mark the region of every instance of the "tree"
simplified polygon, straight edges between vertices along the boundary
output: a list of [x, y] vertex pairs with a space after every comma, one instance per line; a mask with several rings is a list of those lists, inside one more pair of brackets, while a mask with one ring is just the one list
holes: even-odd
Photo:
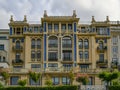
[[72, 85], [74, 80], [74, 76], [73, 69], [71, 69], [68, 75], [68, 76], [70, 80], [70, 85]]
[[[30, 71], [29, 74], [30, 77], [36, 84], [38, 81], [41, 77], [41, 73], [38, 73]], [[37, 87], [37, 84], [36, 85]]]
[[119, 77], [119, 73], [117, 72], [101, 72], [101, 74], [100, 72], [98, 76], [103, 82], [104, 80], [107, 84], [108, 87], [111, 83], [113, 81], [111, 80], [117, 79]]
[[86, 74], [79, 74], [78, 76], [77, 74], [76, 81], [80, 83], [80, 81], [83, 85], [87, 85], [89, 81], [88, 75]]
[[19, 80], [18, 83], [19, 85], [24, 87], [26, 85], [27, 81], [26, 79], [22, 80]]
[[2, 70], [1, 75], [5, 81], [5, 85], [7, 85], [9, 77], [10, 77], [8, 72], [7, 71], [3, 71]]
[[52, 86], [52, 81], [48, 75], [46, 77], [45, 85], [50, 86]]

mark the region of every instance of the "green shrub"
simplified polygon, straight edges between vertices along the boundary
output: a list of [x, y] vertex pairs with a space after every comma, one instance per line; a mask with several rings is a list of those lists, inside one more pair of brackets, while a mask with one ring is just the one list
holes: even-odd
[[120, 90], [120, 84], [119, 86], [115, 85], [113, 86], [109, 86], [109, 90]]
[[26, 79], [22, 80], [19, 80], [18, 83], [19, 85], [24, 87], [26, 85], [27, 81]]
[[0, 90], [77, 90], [77, 86], [52, 86], [50, 87], [10, 87], [4, 88], [0, 88]]

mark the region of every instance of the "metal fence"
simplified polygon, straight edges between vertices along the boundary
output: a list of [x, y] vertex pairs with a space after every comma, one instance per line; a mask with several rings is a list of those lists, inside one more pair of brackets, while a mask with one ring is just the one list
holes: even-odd
[[78, 88], [78, 90], [106, 90], [106, 86], [104, 85], [80, 85]]

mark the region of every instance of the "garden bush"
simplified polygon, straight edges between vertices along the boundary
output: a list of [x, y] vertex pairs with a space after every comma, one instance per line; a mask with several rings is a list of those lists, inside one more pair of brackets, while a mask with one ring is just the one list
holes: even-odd
[[65, 86], [58, 86], [44, 87], [12, 87], [0, 88], [0, 90], [77, 90], [77, 86], [71, 86], [67, 85]]

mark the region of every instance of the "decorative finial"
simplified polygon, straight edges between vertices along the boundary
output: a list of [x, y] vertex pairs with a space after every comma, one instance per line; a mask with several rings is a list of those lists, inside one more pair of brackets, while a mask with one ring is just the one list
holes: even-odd
[[76, 14], [76, 10], [73, 10], [73, 15], [71, 16], [76, 17], [77, 15]]
[[44, 10], [44, 17], [47, 17], [47, 12], [48, 11]]
[[110, 20], [109, 21], [109, 16], [106, 16], [106, 21], [109, 22]]
[[92, 16], [92, 23], [95, 22], [94, 16]]
[[24, 17], [24, 22], [27, 22], [27, 19], [25, 14]]
[[13, 20], [13, 15], [11, 15], [10, 22], [14, 21]]

